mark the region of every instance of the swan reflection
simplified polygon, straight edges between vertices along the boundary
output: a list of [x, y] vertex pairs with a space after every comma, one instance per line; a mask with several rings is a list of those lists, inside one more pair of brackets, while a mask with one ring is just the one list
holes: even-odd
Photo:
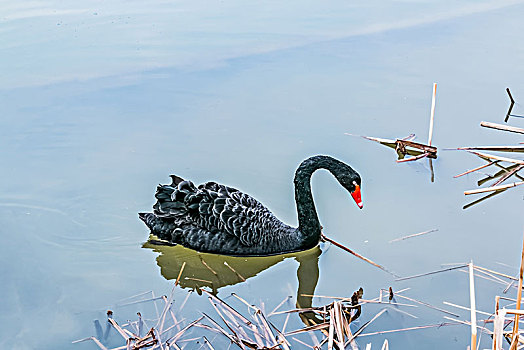
[[[318, 263], [321, 250], [319, 246], [304, 251], [279, 255], [260, 257], [237, 257], [198, 252], [180, 245], [167, 245], [152, 239], [143, 244], [143, 248], [150, 249], [159, 254], [156, 259], [162, 276], [168, 280], [176, 280], [185, 262], [183, 273], [179, 281], [179, 286], [185, 289], [191, 289], [201, 294], [200, 287], [210, 287], [213, 294], [217, 294], [219, 289], [223, 287], [237, 284], [255, 276], [272, 266], [287, 259], [293, 258], [300, 264], [297, 270], [298, 284], [296, 307], [301, 308], [312, 308], [312, 296], [315, 292], [319, 277], [319, 270]], [[312, 312], [300, 313], [300, 318], [307, 325], [323, 322]]]
[[305, 251], [262, 257], [237, 257], [198, 252], [180, 245], [167, 245], [151, 239], [143, 244], [143, 248], [150, 249], [159, 254], [156, 259], [157, 264], [163, 277], [168, 280], [176, 280], [179, 275], [183, 265], [185, 263], [183, 273], [179, 281], [179, 286], [185, 289], [189, 289], [199, 292], [201, 287], [209, 287], [213, 294], [217, 294], [220, 288], [237, 284], [255, 276], [272, 266], [286, 259], [294, 258], [299, 264], [297, 272], [298, 280], [297, 304], [301, 307], [311, 307], [311, 297], [305, 297], [301, 294], [313, 295], [319, 278], [318, 258], [321, 253], [319, 246]]

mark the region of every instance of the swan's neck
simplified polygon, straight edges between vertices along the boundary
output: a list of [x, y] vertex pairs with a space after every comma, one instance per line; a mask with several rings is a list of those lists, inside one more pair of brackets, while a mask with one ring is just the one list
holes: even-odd
[[311, 177], [314, 172], [319, 169], [326, 169], [332, 172], [333, 168], [331, 163], [333, 159], [325, 156], [314, 156], [302, 162], [296, 171], [294, 180], [295, 190], [295, 199], [297, 207], [299, 227], [298, 228], [302, 236], [302, 244], [305, 249], [313, 247], [319, 242], [321, 234], [321, 227], [315, 207], [311, 189]]

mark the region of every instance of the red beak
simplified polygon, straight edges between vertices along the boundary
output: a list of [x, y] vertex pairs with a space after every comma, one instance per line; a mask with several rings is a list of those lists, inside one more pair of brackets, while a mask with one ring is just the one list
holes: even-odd
[[361, 209], [363, 208], [363, 203], [361, 197], [360, 185], [355, 185], [355, 189], [352, 193], [351, 191], [351, 195], [355, 201], [358, 207]]

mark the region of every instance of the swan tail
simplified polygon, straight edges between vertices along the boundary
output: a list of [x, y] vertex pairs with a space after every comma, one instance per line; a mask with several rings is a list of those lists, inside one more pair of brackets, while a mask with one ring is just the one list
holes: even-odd
[[138, 213], [139, 217], [146, 225], [150, 229], [151, 233], [157, 236], [158, 238], [171, 241], [172, 233], [174, 229], [174, 223], [172, 220], [166, 219], [161, 218], [152, 213]]

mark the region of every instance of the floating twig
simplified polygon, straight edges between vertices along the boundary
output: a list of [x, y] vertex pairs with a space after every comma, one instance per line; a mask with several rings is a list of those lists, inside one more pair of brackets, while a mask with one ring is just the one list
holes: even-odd
[[464, 194], [467, 195], [482, 193], [488, 192], [505, 190], [509, 188], [515, 187], [524, 184], [524, 180], [520, 182], [516, 182], [504, 185], [501, 185], [484, 188], [471, 190], [464, 191]]
[[500, 179], [493, 184], [493, 186], [496, 186], [500, 184], [512, 176], [518, 174], [516, 173], [524, 168], [524, 164], [519, 164], [521, 165], [518, 165], [512, 170], [503, 175]]
[[91, 340], [102, 350], [108, 350], [97, 338], [93, 337], [89, 337], [87, 338], [86, 338], [74, 341], [71, 343], [78, 343], [86, 341]]
[[218, 277], [218, 273], [211, 268], [204, 260], [200, 255], [200, 259], [203, 265], [216, 276]]
[[[522, 294], [523, 281], [524, 271], [524, 238], [523, 240], [523, 246], [521, 255], [521, 259], [519, 275], [519, 280], [517, 296], [517, 300], [516, 309], [520, 311]], [[512, 350], [517, 348], [519, 336], [519, 318], [518, 314], [515, 314], [515, 317], [512, 338], [512, 343], [510, 349]]]
[[524, 164], [524, 160], [519, 160], [506, 157], [503, 157], [480, 152], [468, 151], [469, 152], [478, 156], [482, 158], [489, 159], [491, 159], [503, 161], [518, 164]]
[[182, 274], [186, 264], [185, 260], [182, 265], [176, 280], [175, 282], [175, 286], [177, 286], [179, 283], [180, 278]]
[[437, 83], [434, 83], [433, 87], [432, 100], [431, 110], [430, 121], [429, 132], [428, 141], [428, 145], [431, 146], [432, 141], [433, 129], [434, 119], [435, 109], [436, 97]]
[[413, 161], [427, 157], [428, 157], [428, 153], [422, 153], [422, 154], [409, 158], [405, 158], [396, 160], [397, 163], [401, 163], [406, 162]]
[[524, 129], [522, 128], [515, 127], [489, 122], [482, 121], [480, 124], [483, 127], [495, 129], [512, 132], [517, 133], [524, 134]]
[[524, 152], [524, 146], [519, 145], [517, 146], [485, 146], [465, 147], [461, 147], [450, 149], [446, 149], [449, 150], [482, 150], [487, 151], [508, 152]]
[[399, 276], [391, 272], [381, 265], [378, 264], [374, 262], [367, 258], [366, 258], [350, 249], [341, 244], [334, 241], [328, 238], [323, 234], [321, 234], [322, 239], [323, 239], [344, 250], [365, 261], [378, 268], [396, 277], [400, 277]]
[[401, 281], [416, 278], [430, 275], [453, 270], [463, 268], [469, 266], [466, 264], [462, 264], [464, 265], [461, 265], [449, 268], [443, 269], [425, 273], [410, 276], [406, 277], [398, 278], [394, 281]]
[[479, 170], [490, 166], [499, 161], [489, 161], [489, 163], [478, 167], [467, 171], [460, 174], [454, 176], [454, 178], [457, 178], [465, 175]]
[[370, 324], [374, 321], [381, 315], [388, 310], [384, 309], [382, 309], [381, 311], [374, 316], [371, 320], [367, 322], [354, 333], [353, 338], [347, 339], [349, 340], [345, 343], [346, 345], [348, 344], [354, 339]]
[[415, 237], [438, 231], [438, 229], [434, 229], [430, 230], [414, 234], [406, 236], [391, 240], [388, 242], [390, 243], [399, 241], [404, 240]]
[[472, 260], [469, 264], [469, 281], [470, 291], [471, 325], [471, 348], [469, 349], [476, 350], [477, 348], [477, 331], [476, 308], [475, 294], [474, 281], [473, 264]]
[[443, 309], [437, 307], [425, 302], [408, 297], [401, 295], [396, 294], [396, 297], [402, 298], [410, 301], [418, 303], [432, 309], [451, 315], [455, 317], [460, 317], [459, 315]]
[[233, 272], [244, 282], [246, 281], [246, 279], [232, 267], [225, 261], [224, 260], [224, 265], [227, 267]]

